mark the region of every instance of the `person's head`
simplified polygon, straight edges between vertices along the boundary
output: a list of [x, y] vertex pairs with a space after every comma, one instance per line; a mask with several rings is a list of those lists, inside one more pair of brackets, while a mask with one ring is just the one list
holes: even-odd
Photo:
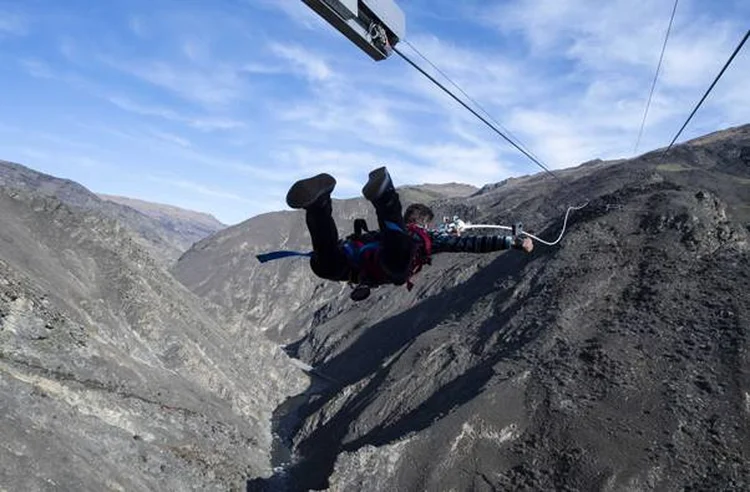
[[425, 226], [433, 220], [434, 216], [432, 209], [425, 205], [417, 203], [415, 204], [409, 205], [404, 213], [404, 221], [407, 225], [413, 223], [418, 225]]

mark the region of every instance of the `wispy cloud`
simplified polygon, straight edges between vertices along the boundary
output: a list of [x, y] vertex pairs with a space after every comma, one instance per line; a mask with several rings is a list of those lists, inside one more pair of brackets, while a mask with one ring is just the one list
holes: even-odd
[[55, 74], [47, 64], [39, 60], [35, 59], [24, 59], [20, 61], [21, 66], [33, 77], [43, 79], [49, 79], [57, 77]]
[[68, 36], [64, 36], [59, 43], [59, 50], [62, 55], [67, 59], [71, 61], [75, 62], [77, 58], [77, 52], [74, 40]]
[[204, 39], [200, 39], [196, 37], [193, 37], [186, 39], [182, 42], [182, 50], [186, 57], [193, 62], [202, 62], [207, 60], [210, 56], [210, 50], [209, 43]]
[[104, 60], [112, 67], [136, 78], [164, 89], [190, 102], [205, 106], [225, 105], [249, 98], [249, 87], [243, 77], [241, 67], [218, 64], [204, 68], [186, 65], [180, 65], [170, 62], [158, 60], [133, 60], [125, 61], [109, 57]]
[[28, 34], [28, 22], [25, 17], [19, 14], [7, 11], [0, 10], [0, 39], [4, 36], [23, 36]]
[[[0, 132], [0, 149], [34, 149], [40, 159], [15, 151], [15, 155], [44, 163], [48, 172], [68, 172], [116, 194], [138, 193], [140, 198], [199, 205], [228, 223], [240, 221], [243, 214], [281, 207], [287, 187], [298, 178], [325, 171], [338, 177], [336, 197], [357, 196], [370, 169], [386, 164], [399, 184], [450, 181], [481, 185], [538, 169], [443, 92], [397, 57], [376, 63], [299, 1], [247, 0], [205, 6], [189, 3], [176, 10], [162, 0], [150, 3], [130, 2], [127, 10], [50, 6], [43, 16], [20, 2], [11, 17], [0, 11], [0, 37], [35, 33], [2, 43], [4, 59], [15, 60], [20, 68], [2, 76], [10, 91], [0, 93], [0, 105], [17, 104], [25, 110], [0, 113], [0, 128], [9, 123], [18, 131]], [[657, 0], [593, 2], [589, 0], [466, 0], [461, 2], [415, 0], [399, 3], [406, 12], [410, 41], [492, 113], [495, 118], [553, 168], [569, 166], [595, 158], [627, 157], [631, 155], [672, 4]], [[640, 148], [645, 150], [667, 144], [747, 27], [750, 3], [734, 0], [719, 2], [681, 1]], [[750, 50], [740, 54], [685, 133], [684, 138], [746, 121], [750, 102], [745, 79], [750, 70]], [[85, 173], [81, 156], [108, 167], [106, 173]], [[399, 46], [430, 73], [443, 80], [403, 43]], [[154, 175], [172, 184], [129, 178]], [[64, 142], [91, 142], [92, 148], [65, 146]], [[70, 167], [49, 156], [59, 155], [72, 158]], [[40, 135], [40, 131], [58, 136], [59, 142]]]
[[213, 187], [183, 179], [175, 178], [174, 179], [151, 175], [147, 178], [154, 182], [196, 193], [204, 196], [229, 200], [236, 202], [247, 203], [253, 203], [251, 200], [220, 188]]
[[229, 130], [243, 128], [246, 124], [239, 120], [223, 117], [203, 117], [191, 116], [179, 113], [174, 110], [154, 105], [139, 104], [123, 96], [107, 96], [108, 101], [123, 110], [140, 115], [156, 117], [175, 122], [183, 123], [193, 128], [204, 131]]
[[309, 50], [305, 49], [300, 46], [276, 43], [272, 43], [269, 47], [273, 53], [291, 62], [294, 68], [294, 72], [302, 74], [312, 81], [324, 81], [329, 79], [333, 76], [333, 72], [323, 58]]
[[130, 16], [127, 22], [129, 28], [132, 33], [141, 38], [145, 38], [147, 34], [147, 30], [145, 26], [144, 22], [142, 18], [138, 16]]
[[150, 133], [157, 138], [165, 142], [172, 144], [177, 145], [184, 148], [188, 148], [192, 146], [190, 140], [175, 134], [155, 129], [150, 129], [149, 132]]
[[208, 132], [240, 129], [246, 126], [245, 122], [231, 117], [216, 115], [202, 115], [188, 114], [157, 105], [151, 105], [138, 103], [125, 96], [108, 94], [108, 89], [88, 80], [74, 72], [62, 72], [52, 67], [46, 62], [36, 59], [24, 59], [19, 62], [26, 72], [35, 78], [57, 80], [76, 88], [96, 97], [103, 99], [125, 111], [144, 116], [154, 117], [183, 124], [198, 130]]
[[283, 13], [293, 22], [298, 26], [302, 27], [309, 30], [323, 30], [329, 27], [317, 16], [312, 13], [308, 7], [301, 2], [297, 1], [261, 0], [247, 0], [245, 1], [253, 7], [259, 7], [271, 10], [279, 11]]
[[[489, 11], [473, 17], [475, 23], [494, 26], [500, 35], [514, 40], [516, 57], [512, 62], [524, 77], [536, 86], [535, 97], [517, 97], [505, 120], [553, 162], [567, 166], [594, 157], [627, 157], [632, 150], [671, 9], [671, 3], [617, 1], [594, 3], [584, 0], [522, 0], [518, 2], [490, 4]], [[646, 128], [646, 146], [662, 145], [669, 141], [671, 128], [680, 126], [677, 121], [697, 99], [715, 75], [736, 41], [735, 35], [744, 30], [740, 23], [730, 17], [721, 17], [693, 2], [681, 2], [666, 52], [661, 75]], [[738, 124], [742, 120], [731, 116], [735, 112], [717, 94], [703, 114], [719, 111], [728, 116], [725, 124]], [[740, 81], [729, 78], [723, 88], [725, 93], [739, 93]], [[743, 72], [743, 62], [738, 59], [733, 71]], [[525, 89], [526, 85], [521, 78], [514, 86]], [[750, 68], [745, 60], [745, 71]]]

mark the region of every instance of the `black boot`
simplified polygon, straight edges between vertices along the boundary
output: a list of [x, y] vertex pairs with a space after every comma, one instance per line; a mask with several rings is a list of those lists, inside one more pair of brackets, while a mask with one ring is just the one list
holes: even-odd
[[402, 209], [399, 196], [394, 187], [390, 176], [386, 168], [383, 167], [370, 171], [368, 183], [363, 187], [362, 192], [366, 199], [372, 202], [376, 210], [380, 230], [384, 231], [389, 229], [393, 230], [395, 225], [402, 230], [405, 229], [403, 220]]
[[365, 198], [371, 202], [375, 201], [388, 191], [393, 191], [394, 187], [390, 176], [386, 168], [387, 167], [380, 167], [370, 172], [368, 181], [363, 188], [362, 192]]
[[375, 208], [382, 237], [382, 244], [381, 265], [392, 283], [399, 285], [405, 283], [408, 279], [411, 261], [412, 241], [405, 227], [400, 198], [385, 167], [371, 171], [369, 180], [362, 190], [366, 198], [372, 202]]
[[318, 201], [328, 199], [330, 202], [330, 195], [336, 184], [335, 178], [328, 174], [323, 173], [313, 177], [297, 181], [289, 190], [286, 199], [287, 204], [292, 208], [296, 209], [307, 208], [314, 205]]

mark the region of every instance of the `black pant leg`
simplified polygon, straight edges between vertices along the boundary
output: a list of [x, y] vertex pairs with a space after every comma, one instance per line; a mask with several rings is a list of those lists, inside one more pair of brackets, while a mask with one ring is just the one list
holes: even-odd
[[396, 191], [388, 191], [374, 203], [382, 236], [382, 243], [380, 255], [381, 266], [394, 284], [399, 285], [407, 282], [410, 271], [413, 242], [404, 225], [401, 205], [399, 196]]
[[330, 199], [323, 203], [310, 207], [306, 211], [306, 222], [312, 239], [313, 253], [310, 262], [311, 268], [316, 275], [325, 279], [338, 281], [349, 279], [349, 266], [347, 258], [341, 247], [339, 240], [337, 228], [332, 216], [332, 204]]

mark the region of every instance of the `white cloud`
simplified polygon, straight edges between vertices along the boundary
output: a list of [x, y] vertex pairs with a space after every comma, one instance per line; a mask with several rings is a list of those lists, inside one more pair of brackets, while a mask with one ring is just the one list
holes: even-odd
[[273, 157], [275, 161], [285, 165], [287, 177], [285, 181], [290, 185], [295, 180], [322, 172], [326, 172], [335, 176], [338, 182], [337, 187], [337, 193], [358, 195], [364, 178], [371, 169], [379, 166], [380, 158], [377, 154], [364, 151], [343, 151], [321, 146], [292, 145], [276, 152]]
[[210, 50], [209, 43], [204, 39], [200, 39], [196, 37], [192, 37], [182, 42], [182, 50], [186, 57], [193, 62], [205, 61], [209, 59], [210, 55]]
[[[501, 51], [462, 47], [454, 43], [440, 40], [433, 36], [417, 36], [414, 40], [413, 45], [473, 98], [480, 102], [483, 106], [492, 104], [501, 105], [511, 104], [517, 101], [520, 89], [528, 96], [532, 98], [539, 89], [539, 83], [529, 75], [525, 67], [507, 53]], [[416, 72], [412, 72], [410, 78], [415, 93], [433, 93], [446, 107], [455, 108], [456, 103], [448, 98], [442, 91]], [[442, 82], [453, 92], [463, 98], [460, 93], [426, 62], [422, 61], [418, 54], [414, 53], [411, 57], [436, 78]], [[403, 51], [410, 52], [408, 45]]]
[[664, 61], [662, 81], [666, 86], [676, 88], [708, 88], [708, 85], [718, 72], [734, 49], [739, 39], [735, 39], [728, 25], [722, 23], [711, 26], [710, 31], [692, 26], [682, 32], [678, 32], [670, 41], [667, 54]]
[[131, 32], [140, 38], [145, 38], [147, 35], [147, 31], [145, 25], [143, 21], [140, 17], [136, 16], [131, 16], [128, 20], [128, 26]]
[[586, 131], [575, 118], [541, 111], [518, 111], [514, 116], [513, 121], [514, 125], [525, 129], [525, 133], [536, 136], [531, 142], [531, 146], [542, 159], [552, 168], [560, 168], [573, 166], [590, 159], [597, 154], [597, 150], [605, 148], [602, 141], [603, 134], [601, 130], [592, 132]]
[[248, 203], [253, 203], [253, 201], [246, 198], [220, 188], [211, 187], [203, 184], [193, 182], [188, 180], [176, 178], [174, 179], [151, 175], [146, 178], [152, 181], [199, 194], [204, 196], [229, 200], [237, 202]]
[[157, 60], [139, 60], [125, 61], [105, 56], [104, 61], [111, 67], [149, 83], [167, 90], [188, 101], [204, 106], [223, 106], [243, 100], [249, 97], [247, 84], [242, 75], [242, 68], [220, 63], [200, 68], [194, 66], [178, 65], [170, 62]]
[[39, 149], [27, 147], [16, 148], [17, 152], [33, 161], [45, 160], [49, 160], [52, 156], [48, 152], [39, 150]]
[[6, 35], [9, 36], [23, 36], [28, 34], [28, 22], [23, 16], [6, 11], [0, 10], [0, 38]]
[[76, 61], [77, 50], [75, 41], [69, 36], [64, 36], [59, 44], [59, 49], [61, 54], [67, 59], [74, 62]]
[[182, 114], [170, 109], [158, 106], [140, 104], [122, 96], [107, 96], [106, 99], [111, 103], [123, 110], [133, 113], [146, 116], [152, 116], [185, 124], [193, 128], [203, 131], [228, 130], [243, 128], [246, 123], [232, 118], [217, 116], [211, 116], [201, 117]]
[[[673, 2], [614, 0], [607, 2], [593, 2], [586, 0], [522, 0], [517, 2], [496, 3], [474, 18], [475, 22], [496, 27], [500, 36], [511, 36], [515, 41], [516, 60], [511, 61], [523, 77], [512, 82], [525, 90], [524, 77], [534, 84], [536, 97], [516, 97], [510, 110], [510, 128], [516, 129], [555, 166], [570, 166], [595, 157], [628, 157], [632, 151], [671, 12]], [[707, 87], [735, 45], [737, 32], [745, 30], [736, 19], [713, 17], [694, 2], [684, 1], [679, 4], [647, 123], [644, 144], [660, 146], [666, 144]], [[730, 114], [737, 112], [727, 103], [731, 99], [738, 101], [738, 96], [724, 97], [716, 92], [710, 106], [701, 109], [708, 119], [712, 110]], [[742, 94], [741, 81], [729, 78], [720, 89], [723, 94]], [[737, 60], [732, 70], [741, 72], [750, 69], [747, 62]], [[557, 67], [550, 77], [548, 66]]]
[[188, 139], [175, 134], [155, 129], [148, 130], [154, 136], [162, 141], [182, 147], [187, 148], [192, 146], [191, 142]]
[[25, 59], [20, 62], [23, 67], [27, 72], [27, 73], [33, 77], [43, 79], [50, 79], [55, 78], [55, 74], [46, 63], [36, 59]]
[[324, 30], [329, 27], [321, 18], [313, 13], [310, 8], [300, 1], [278, 0], [246, 0], [247, 3], [253, 7], [261, 7], [281, 11], [298, 26], [302, 27], [309, 30]]
[[237, 130], [245, 127], [246, 123], [235, 118], [216, 114], [202, 115], [188, 115], [162, 106], [141, 104], [123, 96], [107, 94], [105, 89], [74, 73], [61, 72], [52, 68], [46, 62], [36, 59], [25, 59], [20, 61], [21, 66], [32, 76], [36, 78], [58, 80], [96, 97], [104, 99], [121, 109], [135, 114], [161, 118], [167, 120], [181, 123], [198, 130], [208, 132], [227, 130]]
[[293, 64], [294, 72], [300, 73], [312, 81], [325, 81], [329, 79], [333, 76], [333, 72], [329, 66], [322, 57], [306, 49], [299, 46], [279, 43], [273, 43], [268, 47], [274, 54], [287, 60]]
[[[91, 37], [66, 25], [51, 31], [53, 40], [61, 40], [51, 53], [33, 49], [22, 53], [24, 72], [57, 86], [59, 81], [79, 89], [75, 96], [105, 100], [101, 121], [80, 121], [102, 131], [98, 145], [121, 144], [125, 158], [103, 148], [91, 155], [127, 165], [156, 166], [170, 178], [172, 195], [200, 197], [201, 203], [224, 203], [220, 209], [264, 211], [283, 204], [283, 195], [294, 180], [323, 171], [333, 173], [339, 181], [337, 197], [358, 196], [369, 169], [387, 164], [398, 184], [451, 181], [481, 185], [521, 173], [538, 172], [537, 168], [440, 90], [397, 57], [376, 64], [298, 0], [248, 0], [205, 9], [188, 4], [178, 12], [162, 8], [138, 12], [119, 20], [121, 29]], [[552, 168], [567, 167], [595, 158], [626, 157], [632, 152], [673, 2], [617, 0], [598, 2], [590, 0], [468, 0], [464, 2], [417, 0], [403, 4], [410, 26], [409, 39]], [[681, 1], [641, 146], [642, 151], [667, 144], [735, 45], [741, 18], [694, 0]], [[686, 132], [718, 129], [722, 125], [746, 122], [750, 101], [746, 85], [750, 54], [745, 48]], [[421, 31], [439, 18], [440, 38]], [[481, 6], [481, 16], [461, 18]], [[212, 178], [213, 186], [201, 180], [207, 171]], [[40, 152], [48, 151], [47, 140], [41, 139]], [[247, 188], [247, 194], [236, 192], [238, 182]], [[436, 72], [413, 56], [430, 74]]]

